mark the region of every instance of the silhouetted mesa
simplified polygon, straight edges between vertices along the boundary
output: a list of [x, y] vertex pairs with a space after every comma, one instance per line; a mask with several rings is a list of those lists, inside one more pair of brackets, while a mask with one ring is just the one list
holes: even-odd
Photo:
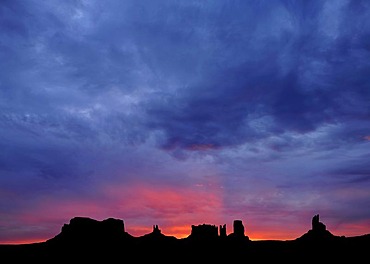
[[191, 228], [191, 233], [189, 237], [196, 239], [214, 239], [218, 237], [218, 230], [217, 226], [208, 224], [202, 224], [200, 225], [192, 225]]
[[11, 259], [13, 263], [29, 262], [46, 263], [58, 262], [63, 263], [79, 262], [86, 263], [101, 260], [105, 263], [127, 262], [133, 260], [139, 263], [143, 261], [166, 263], [173, 263], [177, 261], [194, 262], [201, 260], [207, 263], [221, 261], [228, 263], [243, 260], [250, 263], [255, 260], [259, 263], [269, 262], [273, 256], [273, 262], [295, 263], [305, 261], [319, 262], [325, 260], [331, 263], [335, 260], [342, 261], [346, 260], [350, 263], [357, 263], [367, 258], [370, 246], [370, 234], [354, 237], [335, 236], [328, 231], [317, 215], [313, 216], [311, 229], [300, 237], [292, 240], [268, 240], [252, 241], [245, 234], [245, 230], [242, 220], [233, 220], [233, 232], [227, 235], [226, 224], [218, 226], [209, 224], [192, 225], [190, 236], [179, 239], [173, 236], [165, 236], [157, 225], [153, 225], [152, 232], [139, 237], [135, 237], [126, 232], [123, 220], [111, 218], [100, 221], [84, 217], [73, 217], [68, 224], [64, 224], [59, 234], [44, 242], [21, 245], [0, 245], [0, 255], [5, 259]]
[[60, 233], [53, 238], [49, 240], [54, 243], [77, 244], [94, 244], [101, 243], [101, 241], [105, 241], [108, 243], [114, 243], [121, 242], [125, 240], [133, 238], [133, 237], [125, 231], [124, 222], [120, 219], [109, 218], [102, 221], [97, 220], [85, 217], [75, 217], [70, 220], [69, 224], [64, 224], [62, 228]]

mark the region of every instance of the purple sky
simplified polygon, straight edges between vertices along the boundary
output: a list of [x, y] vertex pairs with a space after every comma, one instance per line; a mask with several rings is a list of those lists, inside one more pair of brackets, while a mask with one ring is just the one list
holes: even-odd
[[100, 220], [110, 217], [124, 219], [126, 231], [137, 236], [150, 232], [153, 224], [157, 224], [164, 234], [182, 237], [189, 235], [192, 224], [227, 224], [228, 233], [232, 231], [232, 220], [242, 219], [248, 236], [252, 239], [289, 239], [298, 237], [310, 229], [312, 215], [318, 214], [329, 230], [336, 235], [354, 236], [370, 232], [370, 2], [366, 0], [305, 1], [281, 0], [202, 1], [198, 0], [134, 0], [76, 1], [1, 0], [0, 9], [0, 243], [18, 243], [46, 240], [58, 234], [62, 226], [75, 216], [85, 216]]

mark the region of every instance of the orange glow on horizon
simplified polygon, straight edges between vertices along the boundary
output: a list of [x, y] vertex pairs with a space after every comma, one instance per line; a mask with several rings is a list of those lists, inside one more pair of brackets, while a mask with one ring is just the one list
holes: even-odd
[[[188, 237], [190, 235], [191, 231], [191, 225], [183, 225], [183, 226], [163, 227], [159, 226], [159, 230], [160, 228], [162, 234], [168, 236], [173, 236], [179, 239]], [[144, 226], [146, 227], [140, 226], [131, 226], [133, 227], [129, 227], [125, 228], [127, 232], [136, 237], [151, 233], [153, 231], [152, 227]]]
[[[164, 235], [173, 236], [179, 239], [188, 237], [191, 233], [191, 226], [205, 223], [214, 225], [227, 224], [227, 234], [233, 233], [232, 222], [225, 222], [223, 198], [223, 190], [216, 181], [208, 182], [204, 181], [187, 187], [182, 186], [178, 188], [155, 185], [140, 182], [102, 186], [102, 192], [97, 193], [95, 200], [87, 198], [78, 200], [70, 199], [45, 199], [40, 202], [39, 207], [21, 215], [18, 219], [30, 231], [21, 238], [17, 233], [17, 238], [11, 239], [3, 237], [0, 244], [19, 244], [44, 242], [58, 234], [63, 226], [73, 217], [79, 216], [92, 218], [98, 220], [102, 220], [111, 217], [124, 220], [125, 231], [135, 237], [151, 233], [153, 229], [153, 225], [157, 225]], [[245, 227], [245, 235], [252, 240], [291, 240], [299, 237], [311, 228], [309, 221], [304, 227], [290, 225], [274, 226], [270, 223], [262, 225], [261, 221], [254, 221], [243, 218], [243, 223]], [[370, 224], [365, 221], [352, 224], [342, 224], [334, 226], [324, 221], [329, 231], [338, 236], [354, 236], [370, 233]], [[42, 234], [32, 228], [45, 225], [49, 228], [42, 227]]]
[[2, 245], [17, 245], [28, 244], [41, 243], [46, 241], [52, 237], [47, 237], [49, 238], [37, 238], [19, 239], [6, 240], [0, 241], [1, 246]]
[[[154, 222], [144, 228], [137, 224], [129, 225], [130, 218], [125, 218], [129, 221], [125, 226], [127, 232], [135, 236], [140, 236], [152, 231], [152, 226], [157, 223], [163, 234], [180, 238], [187, 237], [191, 231], [191, 225], [196, 223], [197, 219], [202, 219], [207, 222], [216, 223], [220, 222], [221, 218], [219, 214], [222, 210], [223, 206], [222, 199], [222, 189], [214, 182], [212, 183], [204, 183], [193, 186], [177, 188], [150, 185], [146, 183], [136, 183], [129, 186], [106, 186], [105, 193], [120, 205], [119, 211], [126, 215], [125, 212], [140, 211], [140, 215], [133, 217], [135, 221], [140, 218], [145, 220], [150, 219], [158, 219], [159, 222]], [[177, 223], [173, 226], [171, 223]]]
[[[185, 238], [189, 236], [191, 232], [191, 226], [187, 225], [182, 225], [184, 226], [179, 226], [171, 227], [167, 228], [167, 233], [168, 235], [173, 236], [180, 239], [183, 238]], [[162, 232], [162, 233], [167, 234], [163, 232]]]
[[287, 234], [287, 233], [281, 230], [277, 231], [273, 231], [269, 232], [261, 231], [254, 231], [244, 234], [248, 236], [250, 240], [254, 241], [265, 240], [292, 240], [297, 238], [304, 234], [302, 233], [295, 232], [295, 234], [291, 233]]
[[[369, 222], [365, 220], [361, 222], [353, 223], [341, 224], [341, 225], [335, 228], [328, 228], [333, 234], [341, 236], [343, 235], [347, 237], [356, 236], [363, 234], [370, 234], [370, 222]], [[364, 231], [364, 227], [366, 230], [368, 231]]]
[[[309, 229], [302, 231], [297, 231], [291, 230], [288, 232], [280, 229], [278, 230], [273, 230], [266, 231], [246, 230], [245, 235], [248, 236], [251, 241], [278, 240], [279, 241], [289, 240], [293, 240], [306, 233]], [[342, 226], [341, 227], [342, 232], [333, 228], [327, 228], [331, 233], [338, 236], [344, 236], [349, 237], [361, 235], [370, 234], [370, 225], [365, 223], [369, 227], [364, 231], [364, 227], [362, 222], [357, 224], [353, 224]], [[178, 239], [182, 239], [188, 237], [191, 233], [191, 224], [188, 225], [172, 226], [163, 227], [159, 226], [159, 228], [163, 235], [176, 237]], [[54, 236], [42, 238], [41, 237], [37, 238], [18, 239], [6, 240], [0, 241], [0, 245], [8, 245], [27, 244], [44, 242], [53, 237]], [[133, 226], [125, 226], [125, 231], [134, 236], [135, 237], [139, 237], [143, 235], [151, 233], [153, 226], [141, 226], [137, 225]], [[232, 228], [226, 231], [228, 235], [232, 232]], [[244, 227], [248, 228], [247, 226]]]
[[[298, 231], [286, 233], [288, 232], [281, 230], [270, 230], [269, 232], [261, 231], [257, 231], [245, 232], [245, 235], [249, 237], [249, 239], [253, 241], [264, 240], [292, 240], [297, 238], [304, 234], [304, 232], [301, 233]], [[191, 224], [187, 225], [161, 228], [161, 226], [158, 227], [164, 235], [169, 236], [173, 236], [179, 239], [188, 237], [191, 233]], [[132, 231], [125, 230], [129, 233], [133, 235], [135, 233], [140, 234], [135, 236], [140, 236], [144, 234], [152, 233], [152, 227], [135, 226], [128, 229]], [[231, 234], [234, 231], [231, 229], [227, 230], [227, 235]], [[211, 222], [210, 224], [214, 225]], [[308, 230], [304, 231], [307, 232]]]

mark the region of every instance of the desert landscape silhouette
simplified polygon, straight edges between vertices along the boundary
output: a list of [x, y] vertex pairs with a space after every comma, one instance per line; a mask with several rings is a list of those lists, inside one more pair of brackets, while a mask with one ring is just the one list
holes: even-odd
[[0, 264], [27, 263], [272, 263], [370, 263], [370, 0], [202, 0], [111, 0], [107, 1], [71, 0], [66, 1], [0, 0]]
[[318, 214], [313, 216], [311, 229], [294, 240], [261, 240], [253, 241], [246, 235], [242, 220], [234, 220], [232, 233], [227, 235], [226, 224], [218, 226], [210, 224], [191, 225], [191, 234], [183, 239], [163, 234], [158, 225], [154, 225], [151, 233], [136, 237], [126, 232], [123, 219], [110, 218], [100, 221], [87, 217], [73, 217], [69, 223], [63, 225], [59, 234], [43, 242], [13, 245], [0, 244], [0, 256], [9, 263], [19, 263], [16, 261], [25, 261], [35, 263], [71, 263], [80, 262], [84, 263], [100, 261], [112, 263], [121, 263], [146, 261], [164, 263], [183, 263], [201, 261], [215, 262], [224, 261], [236, 261], [246, 263], [253, 261], [275, 263], [283, 261], [287, 262], [304, 263], [311, 261], [319, 262], [324, 261], [351, 261], [348, 263], [355, 263], [369, 259], [370, 241], [370, 234], [350, 237], [340, 236], [332, 234], [320, 220]]

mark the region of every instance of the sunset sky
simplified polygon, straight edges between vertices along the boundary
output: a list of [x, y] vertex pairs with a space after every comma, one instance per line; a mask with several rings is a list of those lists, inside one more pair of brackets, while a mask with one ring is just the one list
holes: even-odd
[[311, 218], [317, 213], [330, 232], [336, 235], [353, 236], [370, 233], [370, 0], [237, 0], [233, 1], [215, 0], [79, 0], [1, 0], [0, 5], [0, 243], [24, 243], [44, 241], [55, 236], [72, 217], [81, 216], [102, 220], [112, 217], [123, 219], [127, 233], [138, 236], [151, 232], [153, 225], [158, 225], [163, 234], [180, 238], [190, 235], [191, 225], [204, 224], [227, 225], [227, 233], [231, 233], [233, 220], [243, 220], [245, 233], [251, 240], [270, 239], [295, 239], [311, 229]]

